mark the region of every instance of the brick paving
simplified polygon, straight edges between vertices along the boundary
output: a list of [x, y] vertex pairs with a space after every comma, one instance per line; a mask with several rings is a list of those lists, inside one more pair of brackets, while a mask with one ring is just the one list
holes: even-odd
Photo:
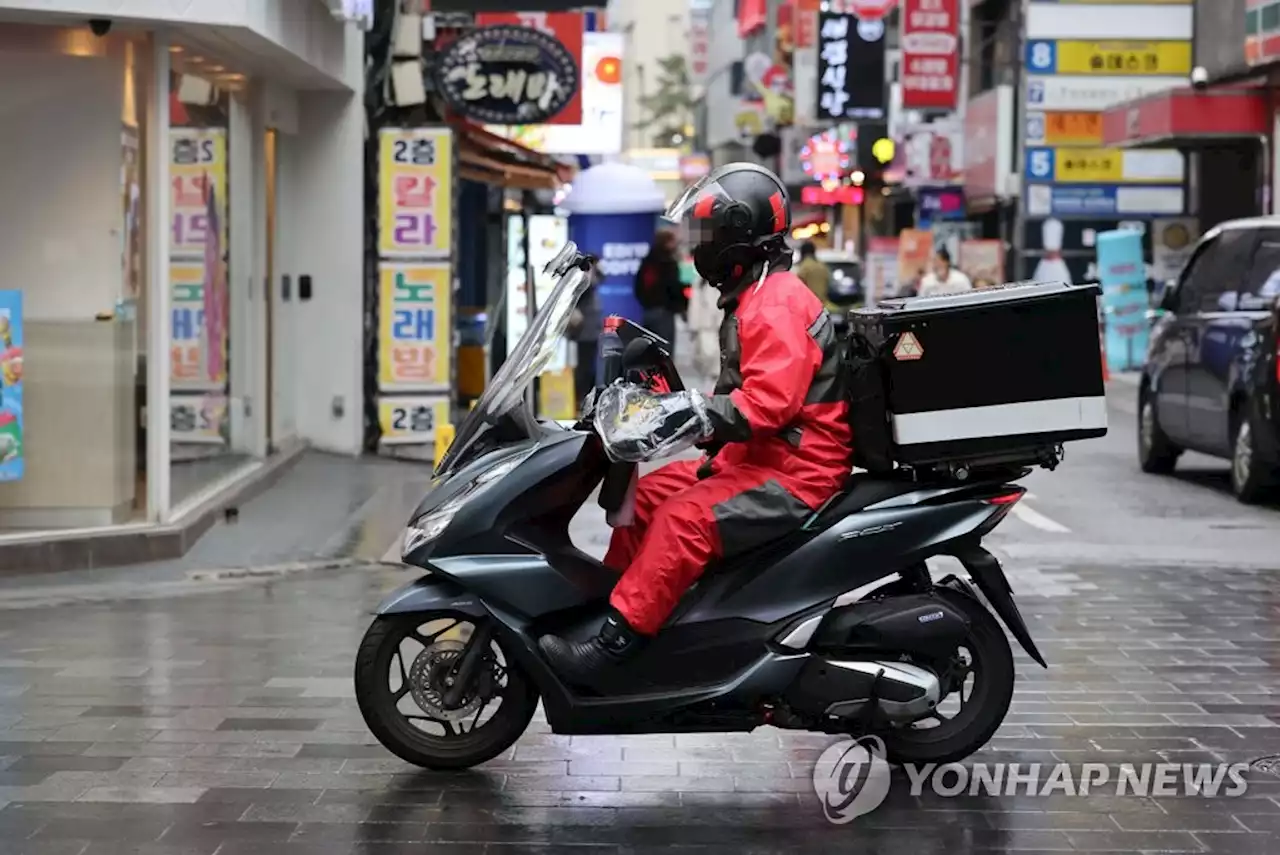
[[[913, 798], [898, 778], [887, 803], [848, 827], [828, 824], [811, 790], [811, 765], [832, 738], [763, 729], [747, 736], [687, 735], [614, 738], [553, 736], [540, 718], [511, 752], [471, 773], [423, 773], [388, 755], [367, 733], [350, 693], [352, 658], [371, 606], [406, 574], [370, 569], [303, 576], [162, 600], [133, 600], [6, 612], [0, 643], [0, 854], [284, 855], [292, 853], [742, 852], [825, 851], [838, 845], [888, 853], [1077, 851], [1263, 853], [1280, 852], [1280, 779], [1251, 774], [1249, 791], [1240, 798], [1014, 795]], [[1216, 569], [1083, 566], [1011, 572], [1025, 613], [1052, 666], [1047, 672], [1020, 657], [1017, 701], [1002, 730], [976, 761], [1103, 763], [1244, 761], [1280, 751], [1280, 656], [1268, 573]]]

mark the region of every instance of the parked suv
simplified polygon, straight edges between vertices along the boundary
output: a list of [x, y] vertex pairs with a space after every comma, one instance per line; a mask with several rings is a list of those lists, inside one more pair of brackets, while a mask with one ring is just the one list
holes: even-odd
[[1160, 297], [1161, 312], [1153, 327], [1151, 341], [1139, 388], [1138, 445], [1141, 468], [1148, 473], [1169, 473], [1185, 448], [1230, 460], [1232, 492], [1243, 502], [1258, 502], [1280, 483], [1280, 360], [1277, 353], [1277, 330], [1280, 325], [1280, 216], [1231, 221], [1213, 229], [1200, 240], [1177, 280], [1167, 283]]

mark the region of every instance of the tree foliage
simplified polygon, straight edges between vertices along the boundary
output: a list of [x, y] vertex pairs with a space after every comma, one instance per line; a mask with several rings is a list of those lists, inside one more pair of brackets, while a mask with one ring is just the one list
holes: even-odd
[[640, 116], [634, 127], [648, 133], [652, 144], [656, 147], [670, 147], [678, 134], [682, 139], [687, 126], [691, 123], [694, 105], [691, 82], [686, 57], [682, 54], [674, 54], [658, 59], [658, 74], [654, 87], [646, 86], [649, 91], [639, 97]]

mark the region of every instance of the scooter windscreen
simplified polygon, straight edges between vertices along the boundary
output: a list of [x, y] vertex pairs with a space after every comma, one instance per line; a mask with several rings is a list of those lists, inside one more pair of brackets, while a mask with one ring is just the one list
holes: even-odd
[[581, 253], [573, 242], [568, 242], [542, 272], [559, 277], [556, 284], [522, 337], [509, 351], [508, 357], [488, 384], [481, 398], [459, 427], [454, 440], [435, 471], [437, 475], [449, 472], [483, 433], [509, 415], [525, 436], [533, 436], [537, 424], [524, 405], [528, 389], [554, 355], [562, 340], [576, 305], [590, 283], [588, 272], [594, 260]]

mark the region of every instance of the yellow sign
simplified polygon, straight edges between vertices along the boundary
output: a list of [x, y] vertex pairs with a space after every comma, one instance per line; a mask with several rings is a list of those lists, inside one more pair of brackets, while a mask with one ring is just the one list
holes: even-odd
[[1045, 114], [1043, 145], [1054, 147], [1067, 146], [1087, 146], [1100, 145], [1102, 141], [1102, 114], [1081, 112], [1057, 112]]
[[1055, 150], [1055, 178], [1058, 183], [1120, 183], [1124, 181], [1124, 151], [1119, 149], [1095, 148], [1075, 148]]
[[379, 253], [384, 256], [432, 258], [446, 258], [450, 256], [452, 244], [452, 132], [444, 128], [420, 128], [416, 129], [385, 129], [380, 132], [379, 223]]
[[431, 389], [448, 389], [451, 384], [452, 337], [451, 331], [451, 269], [447, 263], [384, 263], [380, 267], [379, 388], [384, 391], [423, 391]]
[[542, 373], [539, 378], [539, 408], [541, 413], [548, 418], [559, 420], [571, 420], [577, 417], [577, 405], [581, 396], [575, 396], [574, 375], [572, 368], [559, 371]]
[[212, 213], [219, 223], [220, 254], [225, 254], [228, 230], [226, 211], [227, 181], [226, 132], [224, 128], [171, 128], [170, 133], [171, 156], [170, 171], [171, 197], [170, 257], [203, 257], [209, 237], [211, 214], [208, 194], [212, 192], [214, 203]]
[[[171, 291], [171, 339], [170, 350], [171, 384], [175, 390], [223, 390], [227, 380], [225, 360], [210, 360], [211, 352], [206, 295], [205, 266], [196, 262], [174, 262], [169, 269], [169, 279]], [[226, 346], [226, 328], [223, 324], [217, 345], [224, 354]]]
[[434, 443], [441, 430], [450, 424], [451, 402], [449, 396], [378, 397], [378, 414], [380, 430], [380, 443], [387, 445], [422, 445]]
[[1060, 74], [1103, 75], [1117, 76], [1138, 75], [1174, 76], [1189, 74], [1193, 65], [1191, 41], [1114, 41], [1098, 42], [1076, 41], [1059, 41], [1056, 46], [1057, 50], [1056, 72]]

